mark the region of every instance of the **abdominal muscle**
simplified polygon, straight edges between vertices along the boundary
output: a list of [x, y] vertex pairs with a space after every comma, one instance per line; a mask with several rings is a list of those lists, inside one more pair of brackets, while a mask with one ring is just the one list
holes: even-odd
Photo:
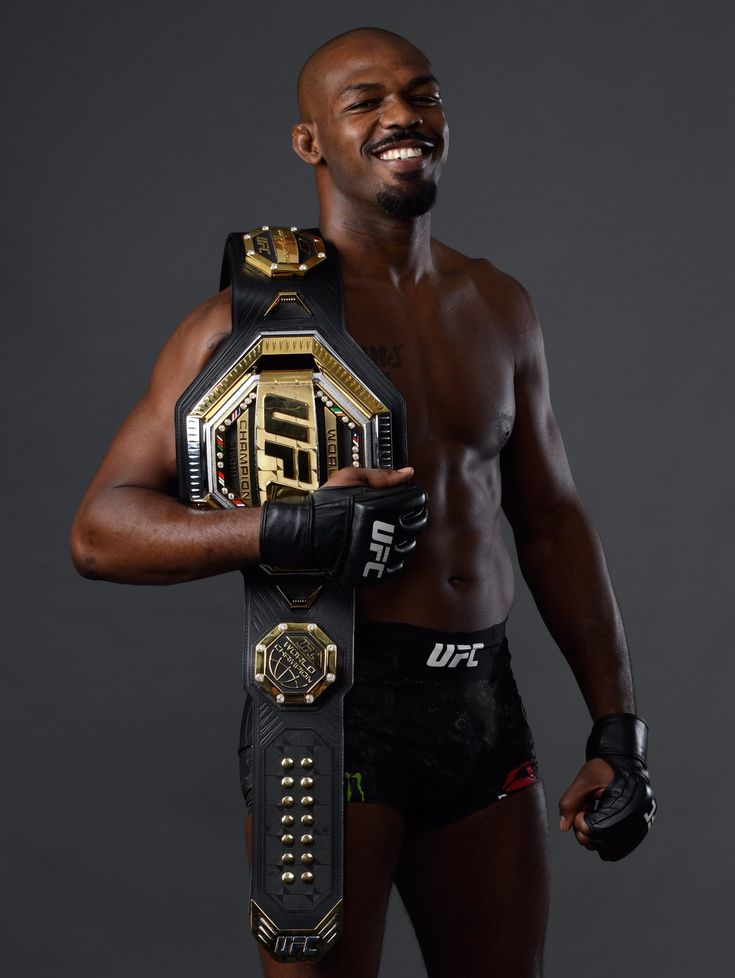
[[430, 503], [429, 525], [417, 538], [415, 550], [407, 557], [404, 569], [393, 579], [377, 586], [357, 590], [357, 621], [387, 621], [404, 622], [443, 631], [474, 631], [502, 622], [509, 614], [514, 599], [514, 580], [512, 562], [501, 533], [499, 514], [489, 514], [475, 526], [464, 521], [459, 526], [449, 513], [437, 512], [437, 506]]

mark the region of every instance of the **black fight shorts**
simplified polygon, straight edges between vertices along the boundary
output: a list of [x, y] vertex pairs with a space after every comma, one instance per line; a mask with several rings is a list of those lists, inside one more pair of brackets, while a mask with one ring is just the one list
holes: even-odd
[[[351, 803], [376, 802], [400, 807], [412, 832], [428, 831], [455, 821], [536, 782], [538, 776], [533, 740], [512, 672], [504, 623], [474, 632], [442, 632], [404, 623], [366, 622], [355, 626], [355, 681], [345, 700], [345, 800]], [[252, 788], [250, 700], [243, 713], [239, 751], [241, 787], [249, 808]]]

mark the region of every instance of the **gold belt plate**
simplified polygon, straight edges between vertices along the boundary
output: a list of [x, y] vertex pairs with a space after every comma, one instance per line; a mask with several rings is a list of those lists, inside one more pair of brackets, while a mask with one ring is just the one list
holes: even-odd
[[323, 238], [295, 227], [288, 228], [264, 225], [243, 235], [243, 242], [246, 264], [269, 277], [292, 276], [302, 276], [327, 258]]
[[264, 331], [197, 403], [186, 417], [187, 449], [192, 460], [190, 494], [193, 506], [223, 508], [259, 506], [281, 493], [306, 494], [314, 491], [343, 466], [377, 467], [385, 463], [386, 439], [390, 439], [390, 411], [346, 366], [315, 332], [298, 331], [269, 335]]

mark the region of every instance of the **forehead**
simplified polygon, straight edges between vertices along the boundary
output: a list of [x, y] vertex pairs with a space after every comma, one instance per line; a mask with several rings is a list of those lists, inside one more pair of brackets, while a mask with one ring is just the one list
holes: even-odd
[[322, 90], [331, 99], [339, 98], [344, 89], [363, 83], [375, 83], [387, 86], [395, 84], [406, 84], [416, 78], [431, 76], [432, 69], [428, 59], [416, 48], [408, 42], [372, 38], [368, 39], [347, 39], [326, 53], [321, 73]]

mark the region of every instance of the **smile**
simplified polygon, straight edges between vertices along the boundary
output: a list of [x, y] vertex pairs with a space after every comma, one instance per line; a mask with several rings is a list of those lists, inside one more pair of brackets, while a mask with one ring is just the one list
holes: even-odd
[[403, 160], [422, 156], [424, 151], [421, 147], [404, 147], [400, 148], [388, 149], [378, 154], [378, 158], [385, 161], [392, 160]]

